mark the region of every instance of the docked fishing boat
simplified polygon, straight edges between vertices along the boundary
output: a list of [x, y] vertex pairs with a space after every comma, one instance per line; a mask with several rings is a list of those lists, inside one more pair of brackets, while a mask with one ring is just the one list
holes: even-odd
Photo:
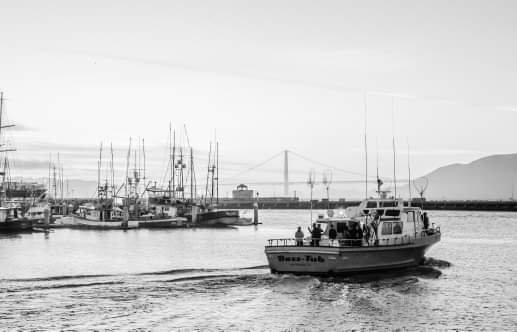
[[423, 259], [425, 254], [430, 247], [440, 241], [441, 236], [440, 227], [429, 226], [427, 216], [420, 208], [411, 206], [400, 199], [390, 199], [383, 197], [376, 199], [366, 199], [358, 206], [345, 210], [329, 211], [327, 216], [320, 216], [313, 226], [323, 229], [321, 237], [307, 237], [302, 241], [290, 238], [269, 240], [265, 250], [270, 269], [274, 273], [313, 274], [320, 275], [347, 274], [361, 272], [403, 268], [418, 265]]
[[222, 210], [209, 208], [199, 212], [197, 216], [197, 220], [196, 223], [200, 226], [227, 226], [234, 225], [238, 224], [239, 220], [239, 210]]
[[8, 233], [25, 232], [29, 232], [33, 230], [33, 220], [27, 217], [22, 215], [22, 213], [18, 207], [10, 207], [2, 206], [0, 209], [0, 233]]
[[124, 211], [108, 202], [103, 202], [96, 204], [89, 204], [81, 205], [71, 216], [72, 220], [71, 225], [81, 228], [104, 229], [121, 229], [138, 228], [138, 221], [128, 220], [124, 216]]

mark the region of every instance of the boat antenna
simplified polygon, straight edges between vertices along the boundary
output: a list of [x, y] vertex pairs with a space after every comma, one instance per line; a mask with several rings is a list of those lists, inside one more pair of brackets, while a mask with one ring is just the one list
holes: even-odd
[[376, 170], [377, 188], [377, 192], [379, 196], [379, 198], [382, 198], [381, 187], [383, 183], [379, 176], [379, 161], [378, 142], [378, 138], [376, 138]]
[[309, 173], [309, 176], [307, 182], [310, 188], [310, 225], [312, 225], [313, 215], [313, 190], [315, 182], [315, 174], [314, 169], [311, 169]]
[[369, 198], [368, 197], [368, 159], [367, 138], [367, 95], [365, 92], [364, 97], [364, 139], [365, 159], [365, 199]]
[[394, 194], [395, 200], [397, 197], [397, 190], [396, 171], [396, 150], [395, 146], [394, 127], [394, 115], [395, 101], [393, 95], [392, 97], [392, 140], [393, 160], [393, 174], [394, 190]]

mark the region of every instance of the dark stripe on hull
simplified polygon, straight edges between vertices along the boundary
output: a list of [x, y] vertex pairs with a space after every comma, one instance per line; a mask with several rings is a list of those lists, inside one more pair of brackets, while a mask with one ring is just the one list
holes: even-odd
[[33, 230], [33, 224], [32, 220], [18, 220], [14, 221], [8, 221], [0, 223], [0, 233], [6, 233], [25, 232], [29, 232]]

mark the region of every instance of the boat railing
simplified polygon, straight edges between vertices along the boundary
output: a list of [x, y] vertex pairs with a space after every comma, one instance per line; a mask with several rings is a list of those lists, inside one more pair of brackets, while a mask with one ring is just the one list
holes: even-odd
[[[368, 241], [364, 239], [336, 239], [332, 240], [326, 238], [319, 240], [317, 246], [310, 237], [303, 240], [303, 247], [313, 246], [322, 247], [357, 247], [380, 246], [391, 246], [408, 245], [414, 243], [414, 238], [407, 234], [398, 237], [386, 238], [382, 238], [378, 240], [372, 239]], [[297, 240], [292, 238], [284, 238], [280, 239], [269, 239], [267, 247], [294, 247], [299, 246]]]

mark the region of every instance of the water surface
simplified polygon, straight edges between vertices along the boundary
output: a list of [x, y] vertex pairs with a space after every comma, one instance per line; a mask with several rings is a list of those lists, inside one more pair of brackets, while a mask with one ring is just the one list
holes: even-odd
[[297, 226], [308, 226], [309, 211], [283, 211], [265, 210], [260, 213], [262, 225], [224, 229], [200, 229], [105, 231], [59, 229], [47, 235], [39, 233], [0, 237], [0, 320], [2, 329], [80, 330], [89, 329], [139, 329], [168, 330], [173, 329], [248, 330], [319, 329], [324, 330], [363, 329], [390, 330], [394, 329], [421, 330], [430, 329], [513, 330], [517, 324], [517, 213], [430, 212], [431, 221], [442, 226], [443, 240], [429, 251], [427, 265], [401, 271], [340, 278], [323, 278], [270, 274], [263, 250], [267, 238], [292, 237]]

